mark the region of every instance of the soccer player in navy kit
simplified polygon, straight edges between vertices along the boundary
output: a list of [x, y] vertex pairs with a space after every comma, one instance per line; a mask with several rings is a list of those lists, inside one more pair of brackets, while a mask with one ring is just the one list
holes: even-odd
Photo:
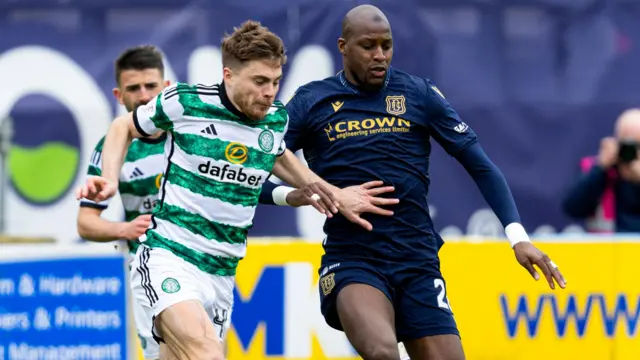
[[[532, 244], [520, 222], [517, 209], [505, 179], [497, 167], [487, 158], [471, 128], [461, 120], [435, 85], [429, 81], [390, 67], [393, 45], [390, 27], [385, 15], [373, 5], [363, 5], [353, 9], [346, 15], [338, 45], [343, 57], [344, 70], [335, 76], [300, 87], [287, 105], [290, 121], [285, 140], [290, 151], [302, 149], [310, 168], [332, 185], [342, 189], [376, 179], [395, 187], [395, 192], [389, 195], [400, 200], [398, 204], [389, 207], [394, 216], [366, 214], [362, 217], [369, 222], [369, 231], [337, 214], [327, 220], [324, 229], [326, 236], [320, 274], [321, 310], [329, 326], [345, 332], [350, 342], [364, 359], [400, 359], [397, 342], [403, 342], [411, 359], [465, 359], [459, 334], [446, 294], [446, 284], [441, 274], [438, 253], [443, 241], [434, 228], [428, 209], [430, 138], [434, 138], [448, 153], [459, 161], [473, 178], [485, 198], [503, 224], [517, 260], [537, 280], [539, 276], [533, 264], [543, 272], [551, 288], [555, 288], [554, 280], [564, 289], [565, 283], [555, 264]], [[302, 191], [268, 183], [263, 188], [261, 202], [295, 206], [306, 205]]]

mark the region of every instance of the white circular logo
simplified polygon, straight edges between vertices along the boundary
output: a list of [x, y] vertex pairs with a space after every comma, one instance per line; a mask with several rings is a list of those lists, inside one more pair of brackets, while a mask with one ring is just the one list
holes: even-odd
[[265, 130], [260, 134], [259, 139], [259, 145], [262, 150], [266, 152], [270, 152], [273, 150], [274, 144], [274, 136], [272, 132], [268, 130]]

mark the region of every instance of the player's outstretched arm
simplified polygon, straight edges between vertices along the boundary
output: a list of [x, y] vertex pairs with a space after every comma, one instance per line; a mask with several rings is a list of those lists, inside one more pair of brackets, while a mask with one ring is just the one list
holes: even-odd
[[[81, 199], [77, 222], [77, 230], [79, 235], [86, 240], [98, 242], [105, 242], [117, 240], [135, 240], [144, 234], [151, 221], [151, 215], [141, 215], [129, 222], [115, 222], [109, 221], [101, 217], [102, 212], [109, 206], [109, 201], [96, 202], [80, 194]], [[90, 162], [87, 170], [88, 180], [87, 184], [101, 180], [102, 168], [103, 148], [105, 139], [104, 138], [99, 141], [91, 155]]]
[[563, 289], [566, 282], [558, 270], [557, 266], [543, 253], [531, 244], [529, 237], [521, 223], [516, 205], [508, 185], [502, 173], [489, 159], [479, 144], [476, 136], [472, 129], [460, 119], [440, 90], [428, 80], [425, 80], [426, 95], [425, 100], [431, 135], [446, 151], [460, 162], [471, 176], [477, 185], [485, 199], [505, 227], [505, 232], [512, 246], [518, 261], [537, 281], [540, 277], [533, 265], [538, 266], [545, 276], [551, 288], [555, 289], [554, 279]]
[[475, 142], [461, 151], [456, 157], [473, 179], [487, 202], [505, 227], [505, 232], [515, 253], [516, 259], [537, 281], [540, 277], [533, 265], [537, 266], [543, 273], [552, 289], [555, 289], [555, 280], [561, 288], [565, 288], [566, 282], [555, 263], [544, 253], [531, 244], [529, 237], [521, 223], [515, 202], [505, 178], [499, 169], [487, 156], [479, 144]]
[[149, 226], [151, 221], [151, 215], [147, 214], [139, 216], [130, 222], [113, 222], [100, 217], [104, 209], [85, 206], [81, 206], [78, 214], [77, 223], [77, 229], [79, 236], [86, 240], [98, 242], [108, 242], [118, 240], [133, 240], [137, 239], [144, 234], [146, 230]]

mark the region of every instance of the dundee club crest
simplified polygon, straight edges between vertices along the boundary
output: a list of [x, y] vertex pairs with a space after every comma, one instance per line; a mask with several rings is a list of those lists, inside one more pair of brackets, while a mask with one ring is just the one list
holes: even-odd
[[394, 115], [400, 115], [406, 113], [406, 105], [405, 98], [402, 94], [398, 96], [386, 96], [386, 107], [387, 113]]

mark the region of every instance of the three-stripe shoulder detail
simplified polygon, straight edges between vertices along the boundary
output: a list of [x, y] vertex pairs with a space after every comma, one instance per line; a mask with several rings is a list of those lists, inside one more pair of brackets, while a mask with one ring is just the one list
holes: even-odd
[[201, 84], [191, 85], [181, 84], [177, 84], [176, 86], [169, 90], [164, 93], [164, 100], [168, 100], [173, 97], [180, 94], [193, 94], [204, 95], [215, 96], [219, 95], [219, 85], [205, 85]]

